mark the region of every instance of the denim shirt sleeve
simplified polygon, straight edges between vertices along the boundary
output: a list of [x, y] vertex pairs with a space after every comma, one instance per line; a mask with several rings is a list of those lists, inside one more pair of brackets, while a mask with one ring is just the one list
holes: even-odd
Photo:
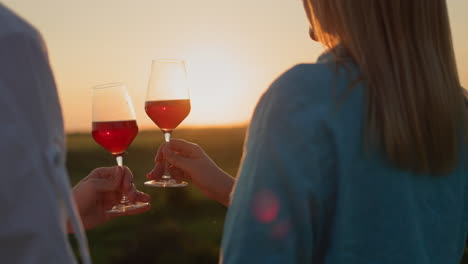
[[329, 217], [333, 209], [334, 184], [332, 175], [336, 166], [332, 136], [325, 119], [328, 109], [320, 105], [306, 104], [302, 96], [292, 96], [289, 92], [302, 84], [296, 77], [300, 67], [295, 67], [274, 82], [257, 106], [250, 128], [240, 172], [225, 226], [222, 247], [222, 261], [227, 264], [240, 263], [309, 263], [320, 258], [320, 246], [324, 245]]

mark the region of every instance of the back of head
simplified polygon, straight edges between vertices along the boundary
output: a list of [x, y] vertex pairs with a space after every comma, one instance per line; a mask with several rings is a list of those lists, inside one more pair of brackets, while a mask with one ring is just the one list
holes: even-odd
[[341, 45], [360, 68], [366, 87], [366, 123], [365, 134], [366, 142], [383, 149], [389, 159], [398, 167], [420, 173], [427, 173], [438, 175], [452, 171], [458, 165], [461, 142], [461, 138], [465, 139], [465, 148], [468, 137], [468, 112], [465, 103], [464, 89], [460, 85], [453, 48], [446, 0], [310, 0], [304, 0], [317, 39], [329, 48]]

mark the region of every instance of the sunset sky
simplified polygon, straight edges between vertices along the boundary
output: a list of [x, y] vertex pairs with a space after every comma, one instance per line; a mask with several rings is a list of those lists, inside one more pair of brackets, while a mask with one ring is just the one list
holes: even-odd
[[[113, 82], [126, 82], [133, 101], [139, 125], [143, 128], [155, 127], [144, 112], [144, 103], [152, 59], [161, 58], [174, 58], [187, 60], [191, 88], [192, 112], [183, 125], [192, 126], [240, 124], [247, 122], [260, 95], [278, 74], [297, 63], [314, 61], [322, 50], [320, 45], [309, 40], [307, 33], [308, 25], [302, 7], [301, 0], [149, 0], [43, 0], [39, 1], [23, 0], [2, 0], [4, 4], [25, 18], [41, 31], [46, 41], [62, 104], [67, 131], [89, 131], [91, 126], [91, 87], [99, 84]], [[468, 0], [448, 0], [458, 64], [463, 86], [468, 86]]]

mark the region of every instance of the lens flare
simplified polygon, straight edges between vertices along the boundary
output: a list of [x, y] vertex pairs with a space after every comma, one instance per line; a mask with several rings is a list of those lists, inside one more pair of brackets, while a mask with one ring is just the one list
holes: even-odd
[[255, 196], [252, 207], [254, 216], [259, 222], [264, 223], [271, 223], [277, 219], [279, 213], [280, 207], [279, 200], [273, 192], [269, 190], [260, 190]]

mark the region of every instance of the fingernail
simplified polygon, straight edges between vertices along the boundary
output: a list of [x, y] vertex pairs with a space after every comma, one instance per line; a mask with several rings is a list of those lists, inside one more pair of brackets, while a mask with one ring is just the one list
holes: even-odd
[[146, 178], [149, 179], [151, 178], [152, 172], [150, 172], [146, 174]]

